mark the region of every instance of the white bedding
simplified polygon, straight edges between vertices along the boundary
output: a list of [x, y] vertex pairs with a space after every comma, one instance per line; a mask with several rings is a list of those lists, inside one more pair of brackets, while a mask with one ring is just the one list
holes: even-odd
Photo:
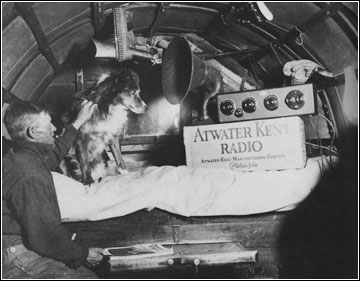
[[296, 170], [244, 172], [221, 169], [195, 169], [184, 166], [177, 167], [167, 166], [145, 168], [137, 172], [104, 178], [100, 183], [85, 186], [78, 182], [59, 173], [52, 173], [58, 198], [62, 220], [69, 221], [99, 220], [122, 216], [145, 208], [149, 210], [157, 208], [185, 216], [207, 216], [244, 215], [289, 209], [304, 199], [316, 185], [321, 177], [322, 163], [328, 163], [327, 159], [309, 158], [305, 168]]

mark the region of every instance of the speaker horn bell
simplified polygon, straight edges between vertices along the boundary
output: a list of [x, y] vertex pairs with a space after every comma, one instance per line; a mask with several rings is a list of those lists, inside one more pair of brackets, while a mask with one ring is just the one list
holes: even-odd
[[165, 98], [172, 104], [176, 105], [182, 102], [187, 96], [190, 91], [196, 88], [203, 87], [204, 98], [202, 108], [203, 111], [200, 114], [200, 119], [208, 119], [207, 110], [207, 106], [209, 99], [217, 93], [221, 87], [222, 79], [221, 75], [218, 70], [210, 65], [206, 62], [194, 55], [188, 42], [184, 37], [178, 36], [171, 41], [167, 49], [163, 58], [162, 73], [162, 87]]

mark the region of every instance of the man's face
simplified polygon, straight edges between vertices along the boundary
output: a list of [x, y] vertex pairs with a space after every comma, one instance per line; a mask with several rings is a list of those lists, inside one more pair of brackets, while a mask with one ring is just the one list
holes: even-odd
[[53, 137], [56, 130], [56, 128], [51, 122], [51, 118], [49, 114], [45, 113], [41, 113], [37, 118], [33, 127], [34, 129], [34, 137], [35, 141], [43, 143], [52, 144], [54, 144], [54, 139]]

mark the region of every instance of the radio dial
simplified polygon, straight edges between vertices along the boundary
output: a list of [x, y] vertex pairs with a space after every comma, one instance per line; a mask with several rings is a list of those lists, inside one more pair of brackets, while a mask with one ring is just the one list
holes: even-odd
[[233, 101], [231, 100], [227, 100], [223, 101], [220, 105], [220, 111], [225, 115], [232, 115], [234, 113], [235, 109], [235, 105]]
[[243, 110], [248, 113], [251, 113], [255, 111], [257, 107], [256, 101], [255, 99], [251, 97], [247, 97], [247, 98], [243, 100], [242, 105]]
[[297, 90], [294, 90], [290, 92], [286, 95], [285, 102], [289, 108], [296, 110], [297, 110], [303, 107], [305, 103], [305, 100], [304, 95], [301, 91]]
[[273, 95], [271, 95], [267, 96], [264, 100], [264, 104], [265, 108], [271, 111], [276, 110], [279, 106], [279, 100], [277, 96]]

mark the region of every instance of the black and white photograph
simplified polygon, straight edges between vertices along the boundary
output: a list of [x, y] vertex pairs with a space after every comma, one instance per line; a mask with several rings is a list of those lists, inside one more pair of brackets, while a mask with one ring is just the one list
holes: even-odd
[[128, 279], [147, 280], [151, 279], [202, 280], [225, 279], [359, 279], [358, 130], [359, 101], [358, 66], [358, 1], [338, 2], [221, 2], [157, 2], [89, 2], [55, 1], [47, 2], [1, 1], [2, 28], [1, 59], [2, 91], [2, 173], [2, 257], [1, 276], [3, 280], [20, 279]]

